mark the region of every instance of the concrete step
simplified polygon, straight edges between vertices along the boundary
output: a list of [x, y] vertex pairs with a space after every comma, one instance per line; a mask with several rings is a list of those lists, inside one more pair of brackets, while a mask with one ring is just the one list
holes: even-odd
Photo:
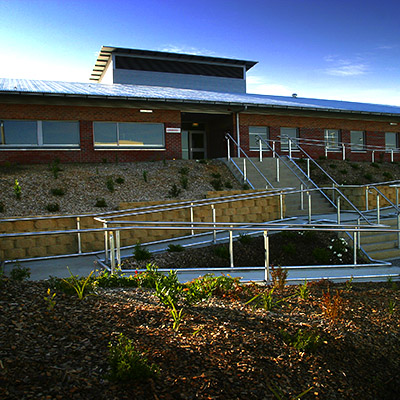
[[369, 256], [374, 259], [379, 260], [387, 260], [395, 258], [400, 258], [400, 249], [395, 248], [397, 249], [391, 248], [393, 249], [388, 249], [373, 251], [368, 253]]
[[397, 240], [389, 240], [387, 241], [381, 242], [365, 243], [361, 242], [363, 249], [368, 253], [377, 252], [382, 250], [393, 249], [397, 249]]

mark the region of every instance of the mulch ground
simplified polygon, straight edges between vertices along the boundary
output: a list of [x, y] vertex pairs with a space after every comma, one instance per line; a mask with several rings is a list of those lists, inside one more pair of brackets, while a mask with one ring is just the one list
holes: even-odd
[[[3, 278], [0, 283], [0, 399], [274, 399], [272, 389], [282, 391], [281, 399], [291, 399], [305, 390], [312, 387], [304, 399], [400, 399], [400, 292], [395, 284], [358, 284], [337, 286], [324, 281], [309, 286], [310, 296], [305, 301], [295, 295], [297, 287], [291, 286], [274, 292], [275, 300], [293, 296], [280, 303], [271, 311], [245, 304], [259, 288], [241, 289], [224, 298], [214, 297], [208, 301], [184, 309], [184, 322], [176, 334], [171, 328], [172, 321], [169, 311], [161, 305], [151, 290], [133, 288], [121, 289], [101, 289], [96, 296], [89, 296], [80, 302], [76, 297], [61, 293], [56, 293], [54, 310], [48, 311], [44, 297], [50, 284], [44, 281], [19, 283]], [[133, 340], [137, 350], [146, 354], [148, 361], [159, 366], [159, 375], [147, 381], [118, 384], [107, 381], [108, 363], [108, 344], [115, 341], [120, 333]], [[292, 335], [300, 330], [316, 332], [321, 338], [319, 346], [313, 350], [300, 351], [283, 339], [283, 329]], [[330, 318], [326, 307], [328, 290], [332, 301], [337, 290], [342, 290], [337, 305], [341, 312], [336, 318]]]

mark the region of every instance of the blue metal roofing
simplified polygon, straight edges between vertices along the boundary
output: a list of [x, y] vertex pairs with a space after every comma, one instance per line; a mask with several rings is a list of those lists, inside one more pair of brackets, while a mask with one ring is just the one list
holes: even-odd
[[266, 107], [304, 109], [338, 112], [385, 114], [400, 116], [400, 106], [395, 106], [341, 101], [265, 95], [225, 93], [198, 90], [124, 84], [115, 84], [109, 85], [97, 83], [78, 83], [51, 81], [0, 78], [0, 94], [27, 94], [57, 96], [90, 97], [97, 97], [121, 99], [144, 100], [200, 103]]

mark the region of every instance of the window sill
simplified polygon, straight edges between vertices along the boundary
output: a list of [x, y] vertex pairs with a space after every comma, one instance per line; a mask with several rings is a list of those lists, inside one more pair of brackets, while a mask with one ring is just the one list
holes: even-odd
[[81, 147], [4, 147], [0, 146], [0, 151], [81, 151]]
[[114, 146], [116, 147], [105, 147], [98, 146], [94, 147], [95, 152], [96, 151], [166, 151], [166, 149], [164, 148], [148, 148], [150, 147], [142, 148], [122, 147]]

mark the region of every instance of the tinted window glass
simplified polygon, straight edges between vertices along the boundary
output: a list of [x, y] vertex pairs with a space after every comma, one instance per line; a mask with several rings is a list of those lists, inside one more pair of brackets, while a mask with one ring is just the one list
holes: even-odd
[[117, 145], [117, 123], [99, 122], [94, 122], [94, 139], [96, 145]]
[[45, 145], [53, 144], [68, 145], [79, 145], [79, 122], [49, 121], [42, 121], [43, 143]]
[[37, 145], [37, 121], [24, 121], [12, 120], [2, 121], [3, 127], [5, 143], [3, 144], [9, 145], [16, 144]]

